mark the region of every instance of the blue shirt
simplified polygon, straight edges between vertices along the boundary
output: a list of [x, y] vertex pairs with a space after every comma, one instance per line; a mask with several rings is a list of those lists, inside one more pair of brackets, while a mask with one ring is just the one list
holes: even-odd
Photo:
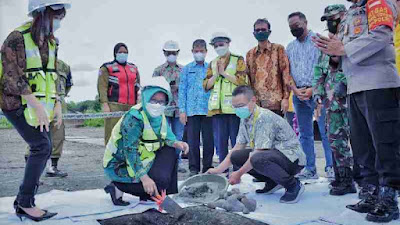
[[206, 77], [208, 63], [204, 63], [203, 65], [192, 62], [185, 66], [182, 70], [180, 76], [179, 91], [178, 96], [179, 94], [179, 109], [181, 113], [186, 113], [187, 116], [204, 115], [208, 115], [208, 101], [210, 96], [210, 92], [205, 92], [203, 85], [203, 81]]
[[305, 40], [301, 42], [297, 39], [288, 44], [286, 51], [289, 59], [290, 65], [290, 71], [293, 78], [295, 82], [297, 87], [312, 87], [312, 80], [314, 76], [314, 68], [317, 64], [321, 53], [320, 53], [319, 49], [315, 47], [314, 43], [312, 41], [311, 37], [316, 35], [310, 30], [309, 33]]

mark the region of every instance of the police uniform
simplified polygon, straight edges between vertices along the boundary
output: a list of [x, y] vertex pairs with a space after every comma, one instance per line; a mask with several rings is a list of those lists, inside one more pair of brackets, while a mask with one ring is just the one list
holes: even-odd
[[346, 55], [342, 57], [343, 72], [347, 75], [347, 86], [351, 133], [351, 143], [355, 161], [360, 164], [363, 183], [371, 185], [377, 188], [371, 190], [370, 196], [376, 196], [379, 188], [380, 200], [370, 201], [372, 199], [379, 199], [375, 197], [364, 200], [355, 205], [347, 206], [354, 210], [360, 209], [361, 204], [367, 204], [372, 207], [367, 216], [368, 220], [378, 222], [384, 220], [389, 221], [398, 217], [397, 198], [395, 189], [400, 189], [400, 108], [399, 104], [400, 96], [400, 82], [395, 65], [395, 53], [393, 45], [393, 30], [397, 15], [395, 3], [388, 0], [362, 0], [350, 7], [340, 26], [339, 37], [343, 42]]

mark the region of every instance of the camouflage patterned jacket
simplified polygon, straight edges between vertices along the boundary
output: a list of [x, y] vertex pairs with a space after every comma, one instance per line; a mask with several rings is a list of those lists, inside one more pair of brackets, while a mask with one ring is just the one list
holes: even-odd
[[345, 97], [341, 98], [335, 97], [335, 86], [341, 82], [347, 85], [346, 77], [339, 66], [334, 63], [330, 58], [330, 56], [323, 54], [320, 58], [319, 63], [315, 67], [314, 71], [313, 86], [313, 95], [315, 99], [320, 98], [324, 102], [326, 110], [335, 111], [339, 111], [347, 108], [346, 101]]
[[62, 100], [63, 108], [64, 113], [66, 111], [65, 106], [65, 98], [68, 94], [70, 92], [71, 88], [73, 85], [71, 73], [70, 66], [66, 64], [66, 63], [59, 59], [57, 59], [57, 65], [56, 70], [59, 77], [57, 84], [59, 92], [60, 93], [58, 93]]

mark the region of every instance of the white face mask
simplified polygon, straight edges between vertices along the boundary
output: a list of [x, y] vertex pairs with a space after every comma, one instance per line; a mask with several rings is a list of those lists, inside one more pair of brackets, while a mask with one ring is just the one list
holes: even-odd
[[197, 52], [198, 53], [194, 53], [193, 55], [196, 62], [203, 62], [205, 59], [205, 53]]
[[171, 55], [173, 54], [167, 56], [167, 61], [170, 63], [175, 63], [177, 59], [177, 56], [175, 55]]
[[219, 56], [223, 56], [227, 54], [229, 50], [229, 49], [228, 45], [223, 45], [225, 46], [222, 46], [215, 48], [215, 50], [218, 55]]
[[148, 112], [151, 117], [157, 117], [161, 116], [164, 113], [166, 106], [160, 104], [156, 104], [148, 103], [146, 104], [146, 108]]
[[53, 28], [53, 33], [60, 28], [61, 24], [61, 20], [59, 19], [53, 19], [53, 26], [52, 24]]

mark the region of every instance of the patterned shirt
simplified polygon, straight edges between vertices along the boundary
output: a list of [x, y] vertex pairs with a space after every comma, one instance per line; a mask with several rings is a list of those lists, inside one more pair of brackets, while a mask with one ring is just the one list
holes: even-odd
[[171, 67], [168, 63], [164, 63], [155, 69], [153, 73], [153, 77], [160, 76], [161, 76], [165, 77], [167, 81], [170, 85], [171, 91], [173, 96], [173, 100], [169, 106], [176, 110], [167, 110], [165, 113], [166, 116], [171, 117], [179, 117], [178, 91], [180, 80], [179, 82], [179, 77], [183, 66], [177, 64]]
[[206, 92], [205, 91], [202, 86], [203, 80], [206, 76], [207, 69], [208, 67], [208, 63], [204, 63], [203, 65], [193, 62], [183, 68], [180, 76], [179, 93], [179, 108], [181, 113], [186, 113], [187, 116], [204, 115], [208, 115], [208, 102], [210, 95], [210, 91]]
[[316, 35], [310, 30], [308, 35], [302, 43], [297, 39], [288, 44], [286, 51], [290, 62], [290, 68], [291, 74], [295, 82], [297, 87], [312, 87], [312, 81], [314, 74], [314, 68], [318, 61], [321, 53], [315, 46], [312, 41], [311, 37]]
[[281, 117], [269, 110], [256, 106], [255, 111], [259, 110], [259, 114], [254, 123], [254, 113], [250, 118], [242, 120], [241, 121], [237, 138], [237, 143], [242, 144], [247, 144], [251, 142], [251, 137], [254, 136], [253, 141], [255, 150], [268, 150], [275, 149], [281, 151], [292, 163], [299, 159], [298, 165], [306, 165], [306, 160], [305, 155], [302, 150], [301, 145], [294, 131], [284, 118]]
[[[4, 42], [1, 49], [1, 56], [3, 68], [3, 75], [0, 81], [0, 107], [4, 110], [16, 110], [22, 106], [21, 95], [28, 95], [32, 94], [31, 88], [30, 88], [27, 77], [25, 75], [24, 71], [26, 68], [26, 64], [25, 47], [23, 35], [18, 31], [13, 31], [7, 38]], [[46, 68], [48, 61], [48, 57], [49, 51], [47, 41], [41, 46], [39, 46], [40, 55], [42, 60], [42, 65]]]
[[249, 51], [246, 56], [246, 62], [249, 76], [253, 90], [255, 91], [258, 103], [261, 107], [273, 110], [281, 110], [281, 103], [282, 99], [288, 99], [290, 95], [290, 86], [294, 83], [289, 70], [289, 61], [283, 46], [281, 45], [268, 42], [267, 48], [261, 49], [260, 46], [255, 47]]
[[[248, 76], [246, 71], [246, 67], [244, 59], [242, 56], [238, 56], [237, 66], [236, 70], [237, 70], [235, 75], [237, 79], [237, 84], [235, 85], [248, 85]], [[203, 88], [208, 91], [206, 88], [209, 79], [211, 79], [213, 75], [213, 72], [211, 66], [212, 62], [211, 64], [210, 62], [207, 71], [207, 75], [203, 82]], [[222, 57], [220, 58], [224, 61], [224, 68], [226, 69], [229, 64], [230, 60], [231, 54], [226, 55], [228, 56]], [[223, 114], [222, 113], [222, 112], [219, 108], [215, 110], [209, 111], [209, 115]]]

